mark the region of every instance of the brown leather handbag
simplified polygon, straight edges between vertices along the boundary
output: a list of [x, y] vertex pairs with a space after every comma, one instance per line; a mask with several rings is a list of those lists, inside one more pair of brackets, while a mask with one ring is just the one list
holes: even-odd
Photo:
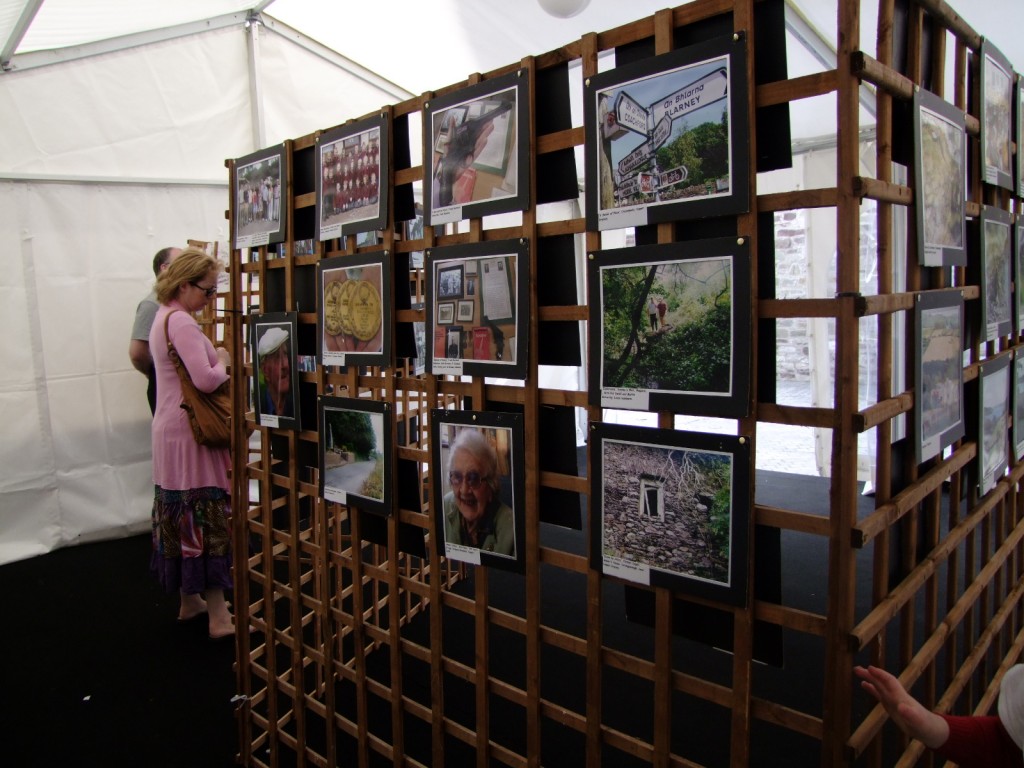
[[169, 317], [178, 310], [174, 310], [165, 317], [165, 333], [169, 356], [174, 365], [180, 380], [183, 400], [181, 407], [187, 412], [196, 443], [212, 448], [231, 447], [231, 399], [227, 381], [212, 392], [206, 393], [197, 389], [191, 379], [190, 375], [170, 340], [168, 329]]

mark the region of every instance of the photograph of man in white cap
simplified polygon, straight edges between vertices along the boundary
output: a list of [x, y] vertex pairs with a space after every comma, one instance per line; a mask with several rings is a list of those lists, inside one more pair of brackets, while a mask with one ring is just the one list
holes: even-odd
[[286, 418], [293, 418], [294, 414], [292, 387], [292, 365], [290, 353], [290, 334], [285, 327], [273, 325], [260, 332], [257, 349], [259, 360], [260, 394], [259, 411], [261, 415], [275, 415]]

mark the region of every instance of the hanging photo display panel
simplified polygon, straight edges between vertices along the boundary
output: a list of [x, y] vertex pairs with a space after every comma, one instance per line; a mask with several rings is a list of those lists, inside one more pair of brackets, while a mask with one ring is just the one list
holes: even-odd
[[588, 263], [590, 326], [589, 402], [606, 408], [659, 411], [738, 418], [749, 414], [751, 339], [749, 246], [743, 237], [632, 247], [591, 253]]
[[591, 426], [590, 454], [593, 513], [591, 520], [591, 565], [602, 573], [636, 583], [665, 588], [734, 605], [747, 604], [748, 543], [750, 514], [749, 482], [750, 460], [749, 441], [742, 437], [598, 423]]
[[390, 299], [391, 273], [388, 251], [355, 256], [339, 256], [321, 260], [317, 264], [318, 304], [318, 351], [322, 365], [390, 365], [392, 344], [392, 329]]
[[349, 398], [322, 396], [319, 400], [319, 458], [320, 496], [327, 500], [381, 514], [390, 514], [392, 507], [391, 490], [393, 486], [392, 405], [388, 402]]
[[1014, 385], [1013, 394], [1013, 414], [1012, 431], [1014, 447], [1014, 457], [1016, 461], [1024, 460], [1024, 355], [1018, 354], [1014, 357], [1013, 368], [1013, 381]]
[[1014, 222], [1011, 236], [1013, 241], [1015, 285], [1014, 296], [1016, 331], [1018, 335], [1024, 334], [1024, 221], [1019, 216]]
[[251, 316], [249, 335], [254, 372], [254, 395], [256, 419], [260, 426], [293, 429], [299, 429], [299, 367], [296, 356], [297, 313], [266, 313]]
[[1013, 191], [1013, 170], [1011, 162], [1011, 143], [1014, 90], [1014, 77], [1012, 68], [1008, 60], [989, 40], [983, 38], [980, 51], [981, 59], [980, 91], [981, 95], [980, 142], [983, 181]]
[[449, 559], [521, 572], [523, 568], [525, 538], [523, 420], [522, 414], [432, 409], [431, 414], [431, 450], [435, 476], [433, 496], [434, 525], [441, 553]]
[[962, 291], [958, 289], [922, 292], [916, 296], [914, 317], [917, 341], [914, 351], [916, 390], [918, 394], [914, 411], [914, 422], [917, 439], [915, 443], [915, 460], [920, 463], [940, 454], [942, 450], [964, 436], [965, 428], [963, 408], [963, 362], [964, 304]]
[[255, 247], [281, 242], [285, 239], [288, 183], [287, 167], [284, 161], [285, 151], [283, 145], [277, 145], [234, 160], [232, 178], [232, 193], [235, 197], [235, 241], [233, 248]]
[[983, 495], [990, 491], [1005, 473], [1009, 463], [1009, 429], [1011, 378], [1011, 356], [1007, 354], [981, 363], [979, 369], [980, 394], [978, 399], [979, 447], [978, 455], [979, 493]]
[[924, 266], [962, 266], [966, 264], [966, 191], [967, 145], [964, 113], [926, 89], [916, 88], [914, 98], [915, 165], [914, 169], [915, 207], [918, 238], [918, 262]]
[[521, 239], [464, 244], [430, 249], [426, 254], [426, 312], [428, 353], [427, 371], [436, 375], [479, 375], [521, 379], [526, 377], [529, 305], [528, 300], [528, 241]]
[[742, 35], [715, 40], [649, 58], [590, 77], [585, 84], [586, 228], [597, 230], [642, 226], [653, 223], [741, 213], [749, 210], [748, 113], [746, 71], [746, 38]]
[[1015, 93], [1016, 109], [1016, 129], [1015, 133], [1017, 150], [1016, 155], [1016, 170], [1017, 196], [1024, 199], [1024, 76], [1018, 75], [1016, 81]]
[[529, 102], [527, 70], [518, 70], [507, 75], [488, 80], [431, 100], [424, 105], [424, 155], [426, 222], [430, 226], [493, 214], [526, 209], [529, 205]]
[[356, 233], [384, 229], [387, 225], [389, 178], [389, 123], [387, 114], [383, 114], [327, 131], [316, 138], [315, 154], [316, 202], [316, 240], [322, 241]]
[[1012, 217], [1010, 212], [988, 205], [982, 207], [980, 219], [981, 254], [981, 301], [983, 336], [984, 341], [989, 341], [1012, 334], [1013, 313], [1012, 289]]

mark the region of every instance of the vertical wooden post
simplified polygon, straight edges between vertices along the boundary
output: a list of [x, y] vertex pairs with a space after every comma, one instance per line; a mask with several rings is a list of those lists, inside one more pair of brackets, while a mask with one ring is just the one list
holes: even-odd
[[851, 656], [847, 640], [854, 618], [856, 561], [850, 543], [850, 531], [856, 521], [857, 471], [857, 437], [852, 420], [858, 410], [859, 326], [855, 297], [859, 294], [859, 199], [854, 193], [853, 182], [859, 171], [859, 81], [851, 69], [853, 53], [859, 48], [860, 28], [860, 0], [841, 0], [838, 10], [837, 90], [837, 298], [834, 412], [835, 418], [832, 434], [832, 473], [830, 493], [829, 574], [829, 603], [827, 616], [825, 678], [823, 725], [825, 740], [822, 756], [822, 766], [841, 765], [844, 759], [844, 747], [850, 732]]

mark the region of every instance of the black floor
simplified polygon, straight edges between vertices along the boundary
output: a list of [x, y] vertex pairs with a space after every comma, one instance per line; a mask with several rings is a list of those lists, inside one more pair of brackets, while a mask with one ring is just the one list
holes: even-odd
[[[142, 536], [65, 548], [46, 555], [0, 567], [3, 620], [0, 641], [0, 764], [7, 766], [191, 766], [233, 766], [238, 732], [231, 700], [235, 692], [234, 643], [209, 641], [205, 619], [184, 626], [176, 623], [177, 596], [164, 594], [148, 573], [149, 537]], [[758, 665], [754, 694], [810, 713], [821, 712], [823, 645], [821, 639], [765, 626], [756, 633], [767, 641], [763, 665]], [[759, 543], [758, 588], [775, 588], [786, 605], [822, 613], [826, 606], [827, 541], [786, 531], [778, 542]], [[712, 767], [729, 761], [719, 750], [728, 743], [728, 715], [679, 696], [673, 707], [681, 715], [679, 753]], [[680, 668], [727, 684], [731, 662], [716, 638], [691, 632], [694, 624], [713, 629], [720, 619], [681, 612], [691, 628], [681, 627], [672, 652]], [[758, 472], [756, 501], [823, 515], [827, 509], [828, 480]], [[606, 643], [632, 652], [649, 646], [650, 631], [621, 583], [609, 580], [605, 589]], [[545, 624], [578, 635], [584, 622], [585, 585], [545, 568], [542, 617]], [[771, 764], [803, 768], [821, 764], [817, 741], [757, 723], [752, 747], [787, 757]], [[542, 660], [544, 697], [581, 712], [578, 660], [549, 649]], [[628, 732], [635, 732], [636, 700], [627, 691], [629, 682], [609, 674], [605, 718]], [[583, 763], [580, 734], [551, 725], [545, 729], [544, 755], [564, 757], [563, 767]], [[520, 612], [521, 577], [494, 571], [490, 579], [493, 606]], [[585, 551], [586, 532], [544, 525], [544, 544], [568, 551]], [[858, 603], [866, 602], [868, 562], [858, 569]], [[518, 685], [523, 670], [511, 668], [494, 672]], [[516, 744], [523, 734], [499, 734], [501, 723], [492, 723], [498, 740]], [[854, 703], [859, 717], [870, 703], [859, 697]], [[446, 646], [461, 634], [446, 629]], [[624, 756], [619, 752], [604, 763], [614, 765]], [[406, 693], [415, 692], [416, 679], [409, 678]], [[774, 550], [777, 560], [759, 561]], [[463, 649], [472, 664], [472, 647]], [[448, 651], [458, 657], [457, 642]], [[459, 586], [472, 594], [470, 582]], [[642, 690], [638, 700], [650, 700]]]
[[210, 641], [205, 618], [179, 626], [176, 595], [166, 595], [149, 575], [149, 535], [66, 548], [38, 557], [0, 567], [0, 604], [4, 605], [0, 646], [0, 762], [12, 768], [64, 766], [221, 768], [234, 765], [237, 737], [232, 699], [235, 689], [233, 640]]

